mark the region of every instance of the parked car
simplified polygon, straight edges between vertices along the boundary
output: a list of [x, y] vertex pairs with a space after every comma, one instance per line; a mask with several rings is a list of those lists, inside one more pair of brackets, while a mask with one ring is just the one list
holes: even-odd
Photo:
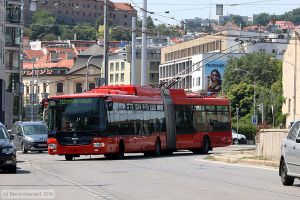
[[289, 131], [288, 135], [287, 136], [283, 141], [281, 148], [281, 156], [279, 168], [279, 174], [281, 177], [282, 184], [285, 185], [290, 186], [288, 185], [293, 185], [295, 177], [296, 178], [300, 178], [300, 121], [296, 121], [293, 125]]
[[247, 139], [245, 135], [239, 133], [237, 134], [238, 133], [234, 130], [232, 130], [232, 144], [237, 144], [235, 145], [240, 144], [247, 144]]
[[16, 159], [16, 149], [14, 145], [11, 141], [12, 138], [13, 140], [13, 136], [10, 136], [7, 131], [5, 127], [1, 122], [0, 124], [0, 169], [6, 171], [7, 171], [10, 173], [16, 173], [17, 168]]
[[21, 152], [26, 153], [29, 151], [36, 151], [40, 152], [47, 151], [47, 142], [48, 130], [46, 124], [42, 122], [16, 122], [13, 127], [12, 132], [12, 133], [15, 137], [13, 141], [17, 149], [23, 151]]

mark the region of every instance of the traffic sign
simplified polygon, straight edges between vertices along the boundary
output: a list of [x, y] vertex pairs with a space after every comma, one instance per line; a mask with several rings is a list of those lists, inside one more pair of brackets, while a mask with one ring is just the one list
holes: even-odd
[[258, 117], [257, 115], [252, 115], [252, 123], [253, 125], [257, 125]]

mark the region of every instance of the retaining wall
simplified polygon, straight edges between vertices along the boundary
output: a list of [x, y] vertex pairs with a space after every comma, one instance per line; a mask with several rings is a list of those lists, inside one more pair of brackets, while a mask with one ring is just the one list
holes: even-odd
[[261, 129], [258, 135], [256, 143], [256, 152], [257, 156], [259, 156], [272, 160], [278, 160], [280, 159], [281, 151], [281, 146], [283, 139], [287, 136], [288, 132], [288, 129]]

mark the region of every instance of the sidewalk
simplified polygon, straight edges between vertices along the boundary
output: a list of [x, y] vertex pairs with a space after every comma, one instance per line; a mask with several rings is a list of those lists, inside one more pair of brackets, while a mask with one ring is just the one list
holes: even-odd
[[239, 150], [234, 150], [230, 152], [222, 153], [216, 153], [212, 154], [205, 158], [203, 159], [208, 160], [221, 162], [228, 163], [235, 163], [248, 165], [265, 166], [274, 168], [278, 168], [279, 164], [279, 161], [268, 160], [262, 157], [260, 157], [256, 156], [256, 152], [255, 148], [251, 149]]

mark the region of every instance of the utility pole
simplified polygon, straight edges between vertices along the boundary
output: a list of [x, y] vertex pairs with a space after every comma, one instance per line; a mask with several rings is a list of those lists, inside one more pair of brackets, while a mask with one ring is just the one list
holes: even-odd
[[141, 84], [142, 86], [146, 86], [147, 84], [147, 32], [147, 0], [144, 0], [143, 7], [143, 13], [142, 30], [142, 52], [141, 69]]
[[[239, 127], [239, 107], [236, 108], [237, 122], [237, 132], [236, 130], [237, 135], [237, 139], [236, 140], [238, 141], [238, 137]], [[238, 143], [238, 142], [237, 142], [237, 143]]]
[[[109, 47], [108, 36], [108, 5], [109, 1], [107, 0], [105, 0], [104, 4], [104, 44], [103, 61], [104, 71], [105, 69], [104, 75], [105, 81], [105, 85], [108, 85], [108, 51]], [[101, 77], [101, 74], [100, 75]]]
[[131, 60], [132, 58], [131, 63], [131, 85], [136, 85], [136, 17], [132, 17], [132, 47]]
[[34, 119], [33, 113], [34, 111], [34, 60], [32, 66], [32, 71], [31, 86], [31, 95], [30, 93], [31, 99], [31, 121], [35, 120]]

